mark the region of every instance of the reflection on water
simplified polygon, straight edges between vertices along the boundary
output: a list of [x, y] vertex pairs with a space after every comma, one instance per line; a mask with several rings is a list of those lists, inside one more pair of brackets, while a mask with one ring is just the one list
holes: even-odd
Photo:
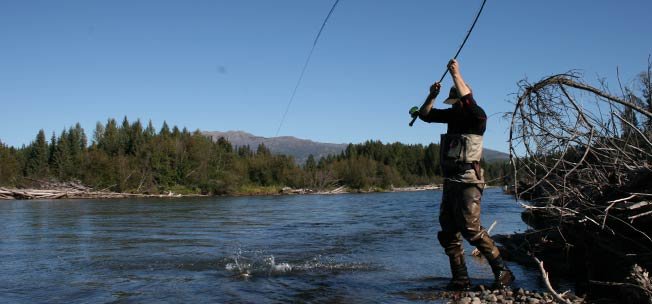
[[[359, 194], [328, 196], [297, 196], [140, 200], [8, 201], [0, 204], [0, 302], [109, 302], [116, 301], [139, 302], [236, 302], [255, 303], [304, 301], [354, 303], [381, 302], [415, 302], [408, 297], [396, 295], [414, 290], [437, 289], [446, 284], [449, 275], [448, 262], [436, 240], [438, 208], [442, 193], [438, 191], [403, 193]], [[488, 189], [483, 200], [483, 221], [487, 224], [499, 220], [493, 233], [507, 233], [527, 228], [520, 220], [520, 209], [513, 200], [496, 189]], [[490, 269], [482, 259], [468, 258], [469, 269], [476, 283], [490, 283], [492, 276]], [[540, 288], [536, 272], [513, 265], [521, 287]]]

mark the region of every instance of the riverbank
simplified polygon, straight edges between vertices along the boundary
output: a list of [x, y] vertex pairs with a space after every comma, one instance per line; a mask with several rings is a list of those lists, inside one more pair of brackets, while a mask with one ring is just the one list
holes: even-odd
[[167, 194], [148, 194], [126, 193], [87, 190], [67, 189], [18, 189], [0, 188], [0, 199], [9, 200], [49, 199], [96, 199], [141, 198], [160, 198], [183, 197], [205, 197], [209, 195], [193, 194], [176, 194], [172, 192], [168, 192]]
[[217, 195], [211, 195], [182, 191], [185, 193], [178, 193], [170, 190], [166, 193], [154, 194], [122, 192], [115, 192], [100, 190], [94, 190], [90, 188], [82, 186], [61, 186], [49, 188], [32, 188], [28, 189], [6, 188], [0, 187], [0, 200], [18, 200], [41, 199], [108, 199], [131, 198], [168, 198], [191, 197], [228, 196], [261, 196], [284, 195], [305, 195], [309, 194], [326, 195], [354, 193], [365, 193], [406, 192], [424, 191], [441, 189], [441, 185], [426, 185], [403, 187], [393, 187], [388, 189], [375, 187], [371, 187], [366, 189], [356, 189], [343, 186], [332, 189], [320, 190], [303, 188], [297, 189], [288, 187], [268, 186], [243, 186], [229, 193]]
[[[232, 192], [223, 194], [208, 194], [194, 193], [186, 191], [177, 192], [170, 190], [166, 193], [154, 194], [122, 192], [114, 192], [101, 190], [97, 191], [87, 188], [80, 190], [75, 188], [39, 189], [26, 188], [24, 189], [0, 187], [0, 200], [50, 199], [100, 199], [123, 198], [167, 198], [190, 197], [231, 196], [262, 196], [285, 195], [326, 195], [360, 193], [380, 193], [403, 192], [412, 192], [438, 190], [443, 188], [441, 184], [432, 184], [430, 185], [423, 185], [403, 187], [393, 187], [388, 189], [376, 187], [372, 187], [365, 189], [359, 189], [343, 186], [327, 190], [318, 190], [306, 188], [297, 188], [270, 186], [244, 186]], [[486, 186], [485, 189], [493, 188], [497, 188], [497, 186]]]
[[583, 299], [571, 294], [564, 294], [563, 302], [554, 295], [548, 292], [543, 292], [527, 290], [520, 288], [516, 290], [508, 289], [496, 289], [492, 290], [481, 285], [470, 291], [439, 291], [420, 293], [402, 293], [402, 295], [411, 300], [420, 301], [444, 301], [445, 303], [460, 304], [490, 304], [499, 303], [522, 304], [533, 304], [554, 303], [559, 302], [571, 304], [576, 304], [585, 303]]

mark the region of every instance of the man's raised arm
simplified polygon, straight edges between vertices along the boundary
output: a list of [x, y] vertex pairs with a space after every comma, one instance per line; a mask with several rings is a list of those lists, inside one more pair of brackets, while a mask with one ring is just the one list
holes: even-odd
[[424, 103], [421, 107], [419, 111], [420, 116], [422, 119], [427, 116], [430, 112], [433, 106], [435, 98], [436, 98], [439, 93], [441, 86], [440, 82], [435, 82], [430, 88], [430, 92]]
[[452, 59], [449, 61], [448, 68], [449, 70], [453, 79], [455, 86], [460, 94], [459, 98], [460, 98], [467, 95], [471, 92], [469, 88], [463, 79], [459, 69], [459, 65], [456, 59]]

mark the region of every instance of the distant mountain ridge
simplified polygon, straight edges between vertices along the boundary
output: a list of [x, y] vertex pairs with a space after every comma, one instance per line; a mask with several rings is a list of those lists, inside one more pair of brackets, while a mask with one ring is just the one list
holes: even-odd
[[[316, 160], [329, 155], [336, 155], [344, 151], [349, 144], [322, 143], [306, 139], [302, 139], [291, 136], [271, 137], [272, 138], [258, 136], [242, 131], [228, 131], [224, 132], [218, 131], [205, 131], [201, 133], [210, 137], [215, 141], [222, 137], [228, 140], [233, 146], [250, 146], [254, 151], [262, 142], [273, 154], [283, 154], [293, 156], [298, 164], [304, 164], [311, 153]], [[510, 158], [507, 153], [489, 149], [484, 149], [483, 153], [485, 160], [489, 162], [499, 160], [506, 160]]]
[[242, 131], [229, 131], [225, 132], [215, 131], [201, 133], [211, 137], [214, 141], [222, 137], [228, 140], [233, 146], [250, 146], [254, 151], [262, 142], [273, 154], [283, 154], [293, 156], [298, 164], [304, 164], [311, 153], [317, 161], [322, 157], [339, 154], [346, 148], [348, 144], [323, 143], [305, 139], [301, 139], [290, 136], [272, 137], [270, 138], [258, 136]]

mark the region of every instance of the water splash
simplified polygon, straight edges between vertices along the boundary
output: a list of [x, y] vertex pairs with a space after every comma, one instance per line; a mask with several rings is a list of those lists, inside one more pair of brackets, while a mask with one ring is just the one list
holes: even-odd
[[269, 274], [271, 275], [272, 272], [277, 273], [281, 273], [288, 272], [292, 270], [292, 266], [288, 263], [282, 263], [276, 264], [275, 259], [273, 255], [271, 255], [265, 259], [267, 264], [269, 265]]
[[368, 263], [350, 262], [342, 262], [332, 258], [326, 258], [320, 255], [309, 258], [292, 261], [277, 262], [276, 257], [271, 254], [266, 254], [262, 251], [243, 251], [239, 248], [232, 257], [228, 259], [223, 268], [236, 276], [244, 278], [249, 278], [253, 276], [273, 276], [295, 274], [309, 272], [325, 272], [332, 273], [362, 271], [369, 271], [379, 269]]
[[252, 264], [243, 260], [242, 250], [238, 249], [233, 257], [233, 262], [225, 264], [225, 269], [228, 271], [234, 272], [243, 277], [246, 278], [250, 277], [251, 274]]

